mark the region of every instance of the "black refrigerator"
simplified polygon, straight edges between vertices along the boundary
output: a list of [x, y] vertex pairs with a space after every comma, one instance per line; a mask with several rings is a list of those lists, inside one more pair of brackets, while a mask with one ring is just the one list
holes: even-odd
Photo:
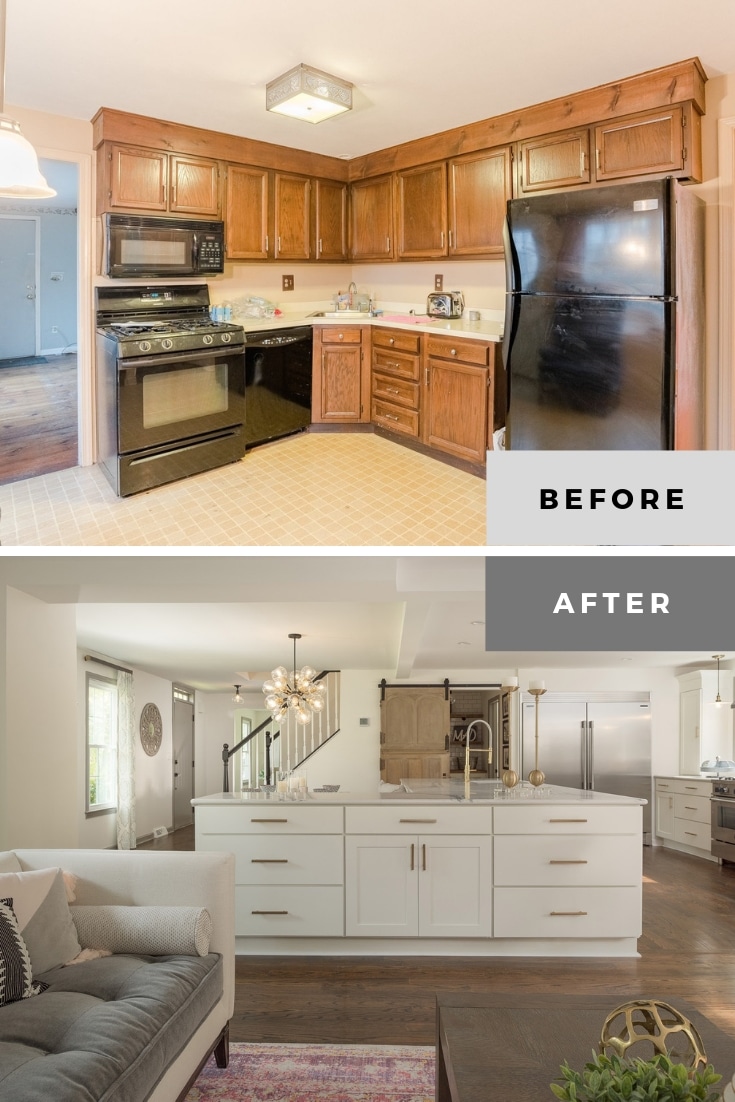
[[677, 181], [669, 178], [518, 198], [508, 202], [505, 247], [507, 282], [504, 352], [508, 394], [506, 449], [515, 450], [654, 450], [702, 447], [703, 305], [702, 202]]

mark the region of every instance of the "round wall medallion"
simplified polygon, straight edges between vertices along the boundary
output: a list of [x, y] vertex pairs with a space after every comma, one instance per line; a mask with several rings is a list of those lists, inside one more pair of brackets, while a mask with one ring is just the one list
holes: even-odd
[[162, 739], [162, 721], [160, 712], [157, 706], [151, 702], [143, 707], [140, 719], [140, 735], [141, 743], [146, 753], [150, 756], [154, 756], [160, 748]]

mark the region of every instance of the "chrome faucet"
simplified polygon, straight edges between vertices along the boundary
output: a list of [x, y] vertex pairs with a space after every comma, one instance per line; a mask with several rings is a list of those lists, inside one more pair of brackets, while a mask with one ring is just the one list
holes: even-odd
[[348, 290], [350, 301], [350, 308], [354, 307], [354, 299], [357, 293], [357, 288], [356, 284], [353, 280], [349, 285]]
[[[474, 719], [468, 726], [466, 730], [466, 751], [464, 777], [465, 799], [470, 800], [470, 734], [474, 726], [478, 724], [483, 724], [487, 728], [489, 735], [489, 741], [492, 742], [492, 730], [489, 723], [481, 719]], [[492, 745], [488, 748], [477, 748], [473, 753], [488, 753], [488, 762], [492, 762]]]

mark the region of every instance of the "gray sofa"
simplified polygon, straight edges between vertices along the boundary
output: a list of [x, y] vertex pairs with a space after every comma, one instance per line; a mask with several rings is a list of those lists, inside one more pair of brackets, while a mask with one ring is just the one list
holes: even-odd
[[234, 860], [231, 854], [20, 849], [0, 856], [0, 873], [58, 867], [77, 876], [75, 904], [85, 907], [104, 905], [207, 908], [213, 922], [208, 955], [119, 953], [51, 970], [32, 978], [49, 984], [41, 994], [0, 1006], [0, 1102], [172, 1102], [183, 1097], [212, 1052], [220, 1067], [226, 1066], [228, 1055], [228, 1024], [234, 1010]]

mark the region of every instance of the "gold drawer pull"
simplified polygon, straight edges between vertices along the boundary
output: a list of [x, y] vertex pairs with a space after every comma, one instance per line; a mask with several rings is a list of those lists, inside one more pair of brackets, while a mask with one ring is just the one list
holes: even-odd
[[423, 871], [426, 871], [426, 844], [422, 844], [422, 867]]
[[571, 917], [582, 916], [586, 916], [589, 912], [581, 911], [576, 911], [562, 912], [552, 911], [549, 916], [567, 916]]
[[288, 859], [251, 859], [251, 863], [288, 863]]
[[698, 808], [687, 805], [685, 805], [684, 809], [689, 810], [698, 810], [696, 809]]
[[254, 910], [250, 912], [253, 915], [287, 915], [289, 912], [286, 910]]
[[667, 784], [663, 784], [659, 782], [658, 786], [657, 787], [662, 789], [664, 788], [668, 788], [671, 787]]
[[575, 819], [568, 818], [570, 819], [550, 819], [549, 822], [552, 823], [585, 823], [589, 821], [585, 818]]
[[689, 836], [693, 836], [696, 837], [698, 833], [694, 832], [685, 831], [684, 833]]
[[686, 791], [698, 791], [698, 788], [695, 786], [684, 786]]
[[285, 818], [251, 818], [251, 823], [287, 823], [289, 819]]
[[589, 862], [584, 859], [571, 859], [567, 860], [557, 859], [551, 859], [549, 862], [550, 865], [585, 865]]
[[386, 412], [382, 415], [386, 418], [384, 419], [392, 420], [397, 422], [399, 420], [398, 416], [390, 414]]
[[410, 849], [410, 871], [414, 871], [415, 863], [415, 845], [416, 844], [412, 843]]
[[437, 819], [433, 818], [434, 819], [400, 819], [399, 822], [402, 823], [413, 824], [411, 823], [424, 824], [432, 824], [437, 822]]

